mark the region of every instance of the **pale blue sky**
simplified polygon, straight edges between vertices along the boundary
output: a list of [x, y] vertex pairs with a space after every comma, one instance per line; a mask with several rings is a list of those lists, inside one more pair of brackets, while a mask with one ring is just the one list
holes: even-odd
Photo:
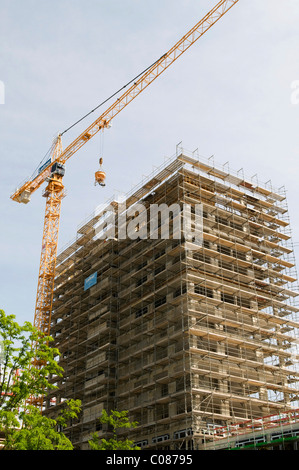
[[[105, 133], [103, 142], [97, 136], [68, 162], [64, 182], [68, 194], [63, 202], [59, 244], [60, 248], [75, 236], [78, 224], [99, 204], [107, 200], [118, 191], [126, 192], [153, 169], [175, 153], [176, 144], [182, 141], [183, 147], [191, 151], [197, 149], [205, 157], [215, 154], [215, 161], [222, 165], [228, 161], [232, 170], [243, 168], [248, 178], [256, 174], [261, 182], [271, 181], [275, 187], [285, 186], [288, 191], [288, 201], [294, 238], [299, 243], [298, 189], [299, 125], [299, 106], [291, 103], [292, 83], [299, 78], [299, 0], [241, 0], [229, 13], [113, 121], [113, 127]], [[12, 202], [9, 197], [17, 185], [33, 172], [51, 144], [52, 138], [94, 107], [163, 54], [213, 7], [217, 0], [81, 0], [0, 0], [0, 79], [5, 85], [5, 104], [0, 105], [1, 179], [0, 197], [1, 211], [1, 262], [0, 305], [6, 312], [15, 314], [20, 322], [33, 320], [45, 202], [39, 189], [27, 206]], [[102, 146], [108, 185], [104, 189], [92, 185]], [[64, 136], [64, 147], [96, 118], [96, 113]]]

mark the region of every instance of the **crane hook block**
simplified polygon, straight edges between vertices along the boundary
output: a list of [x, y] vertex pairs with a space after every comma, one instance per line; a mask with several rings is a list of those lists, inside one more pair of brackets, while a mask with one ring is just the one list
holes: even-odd
[[95, 172], [95, 185], [98, 184], [101, 186], [105, 186], [106, 173], [104, 171], [100, 170], [99, 170]]
[[95, 185], [98, 184], [101, 186], [105, 186], [106, 173], [102, 170], [102, 166], [103, 160], [101, 157], [99, 160], [100, 165], [100, 169], [99, 170], [95, 172]]

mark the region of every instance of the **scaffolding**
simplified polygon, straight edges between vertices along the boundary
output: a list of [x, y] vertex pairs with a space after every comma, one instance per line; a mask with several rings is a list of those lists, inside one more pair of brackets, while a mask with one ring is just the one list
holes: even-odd
[[208, 449], [218, 450], [244, 449], [257, 448], [272, 450], [279, 448], [279, 450], [298, 450], [299, 434], [299, 428], [298, 424], [299, 418], [299, 409], [294, 410], [263, 417], [221, 427], [214, 430], [215, 440], [206, 446]]
[[[215, 444], [221, 437], [217, 430], [280, 413], [286, 413], [298, 406], [298, 330], [297, 277], [284, 187], [273, 190], [271, 183], [259, 184], [256, 177], [245, 179], [242, 170], [236, 173], [229, 171], [228, 164], [216, 167], [212, 158], [204, 159], [177, 146], [176, 154], [122, 199], [113, 198], [93, 213], [78, 229], [77, 238], [60, 252], [57, 261], [51, 332], [61, 353], [60, 364], [65, 371], [64, 378], [51, 378], [58, 388], [49, 392], [45, 412], [54, 416], [66, 398], [81, 399], [83, 407], [82, 416], [66, 431], [77, 448], [87, 449], [90, 436], [94, 431], [107, 438], [107, 430], [99, 425], [101, 409], [129, 410], [130, 419], [139, 422], [137, 429], [119, 431], [120, 437], [128, 437], [144, 449], [204, 449]], [[183, 237], [175, 237], [175, 224], [183, 215], [171, 213], [169, 219], [170, 236], [153, 238], [139, 236], [145, 227], [147, 234], [151, 223], [151, 206], [164, 204], [169, 208], [174, 204], [189, 205], [194, 218], [194, 206], [201, 204], [203, 220], [203, 237], [201, 246]], [[112, 215], [131, 208], [131, 215], [138, 202], [145, 207], [146, 221], [136, 226], [136, 237], [128, 239], [118, 236], [123, 228]], [[132, 222], [132, 215], [126, 218], [125, 228]], [[160, 219], [160, 235], [164, 222]]]

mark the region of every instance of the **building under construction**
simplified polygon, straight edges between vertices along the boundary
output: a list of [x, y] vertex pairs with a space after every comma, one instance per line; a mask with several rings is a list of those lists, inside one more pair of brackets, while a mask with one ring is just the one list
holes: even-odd
[[[107, 438], [107, 430], [98, 423], [102, 410], [128, 410], [130, 420], [139, 422], [137, 428], [119, 431], [120, 438], [127, 437], [144, 449], [214, 449], [231, 447], [245, 433], [257, 432], [269, 441], [269, 429], [286, 425], [293, 438], [299, 433], [299, 422], [296, 410], [298, 397], [298, 310], [296, 302], [297, 284], [286, 198], [284, 188], [273, 189], [270, 184], [260, 184], [256, 177], [246, 180], [242, 170], [231, 172], [227, 165], [216, 167], [212, 159], [206, 160], [177, 148], [177, 154], [127, 195], [124, 201], [112, 200], [96, 211], [78, 230], [75, 240], [59, 254], [57, 262], [51, 333], [61, 354], [59, 362], [65, 372], [62, 378], [51, 378], [58, 388], [48, 394], [46, 411], [49, 416], [57, 413], [65, 399], [73, 398], [82, 400], [82, 414], [66, 431], [77, 449], [89, 449], [88, 440], [94, 431]], [[159, 219], [159, 237], [141, 237], [141, 233], [148, 233], [151, 222], [150, 206], [163, 204], [171, 209], [172, 204], [191, 207], [191, 221], [196, 215], [195, 207], [201, 206], [202, 240], [200, 244], [173, 229], [182, 221], [182, 213], [169, 212], [169, 236], [162, 238], [161, 231], [165, 220]], [[135, 237], [120, 237], [120, 231], [134, 221], [132, 215], [137, 204], [145, 207], [146, 221], [135, 226]], [[124, 206], [127, 217], [120, 227], [119, 218]]]

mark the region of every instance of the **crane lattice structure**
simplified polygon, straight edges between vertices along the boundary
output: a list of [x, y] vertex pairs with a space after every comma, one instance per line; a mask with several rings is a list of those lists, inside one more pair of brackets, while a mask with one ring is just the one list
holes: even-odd
[[50, 335], [50, 327], [56, 262], [59, 227], [62, 200], [65, 195], [64, 186], [62, 182], [65, 171], [65, 163], [72, 157], [93, 137], [100, 131], [110, 126], [113, 119], [144, 90], [152, 83], [232, 8], [240, 0], [221, 0], [186, 34], [166, 53], [151, 66], [119, 97], [100, 116], [63, 150], [62, 145], [62, 134], [58, 135], [54, 142], [50, 153], [51, 157], [39, 171], [37, 175], [26, 180], [11, 196], [12, 200], [21, 203], [28, 203], [32, 194], [42, 185], [46, 182], [47, 186], [43, 192], [46, 202], [38, 282], [34, 320], [34, 326], [46, 335]]

